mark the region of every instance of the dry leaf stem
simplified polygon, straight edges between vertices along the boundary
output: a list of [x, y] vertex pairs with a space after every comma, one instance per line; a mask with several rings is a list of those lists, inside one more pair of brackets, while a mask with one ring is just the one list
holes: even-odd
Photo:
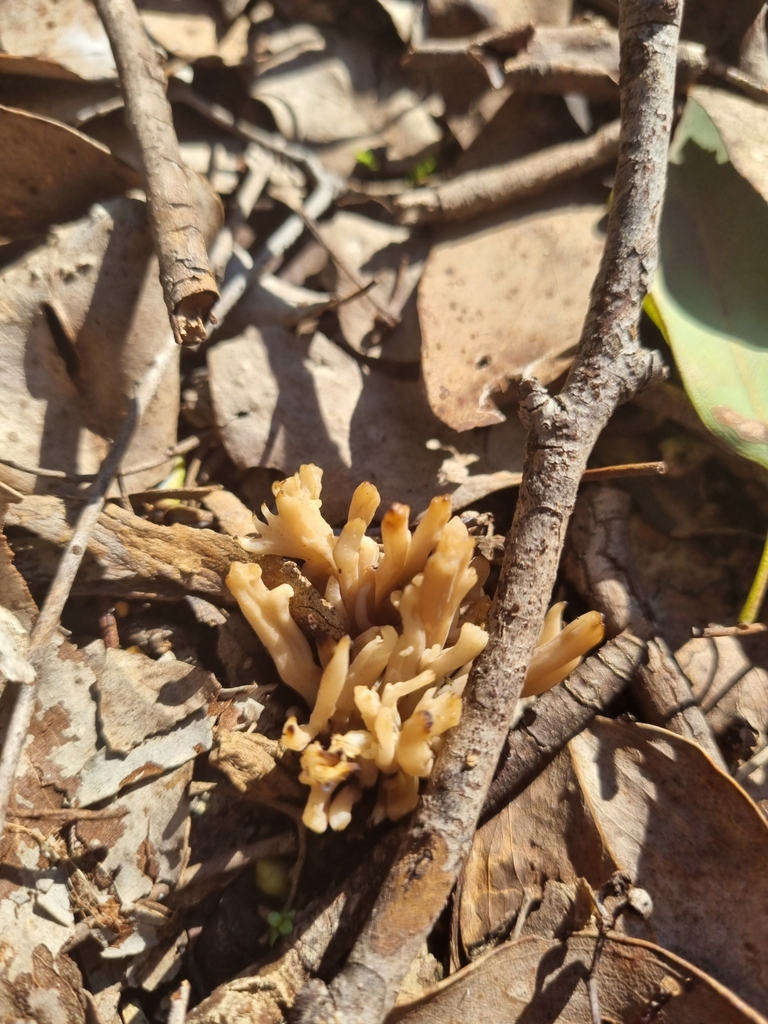
[[178, 343], [203, 341], [206, 336], [206, 322], [218, 294], [217, 284], [209, 264], [205, 240], [194, 204], [173, 123], [171, 107], [166, 94], [166, 81], [160, 59], [146, 33], [133, 0], [95, 0], [113, 52], [125, 101], [127, 125], [138, 149], [147, 196], [149, 217], [160, 266], [160, 279], [175, 339]]
[[613, 161], [618, 153], [620, 121], [613, 121], [586, 139], [559, 144], [504, 164], [466, 173], [440, 185], [412, 190], [397, 197], [394, 205], [400, 221], [409, 225], [434, 220], [458, 221], [471, 219], [483, 213], [539, 194]]
[[[150, 365], [136, 389], [123, 424], [89, 491], [70, 538], [60, 559], [50, 588], [31, 632], [28, 658], [39, 672], [45, 651], [59, 625], [62, 612], [87, 549], [89, 541], [105, 505], [105, 496], [119, 470], [120, 464], [146, 409], [156, 394], [169, 364], [175, 353], [175, 347], [170, 341]], [[32, 718], [39, 682], [39, 673], [35, 682], [19, 686], [0, 758], [0, 837], [4, 831], [6, 816], [19, 762]]]
[[394, 1003], [402, 978], [446, 903], [468, 850], [506, 735], [552, 592], [568, 522], [591, 448], [617, 406], [662, 373], [661, 357], [639, 346], [638, 328], [641, 306], [657, 262], [657, 231], [664, 191], [676, 68], [676, 53], [682, 4], [669, 0], [622, 0], [620, 21], [622, 128], [613, 204], [608, 220], [606, 243], [576, 357], [562, 393], [552, 398], [536, 380], [521, 382], [521, 414], [530, 429], [524, 474], [489, 622], [490, 642], [472, 670], [460, 724], [450, 732], [379, 899], [343, 970], [328, 987], [317, 979], [305, 987], [293, 1019], [301, 1024], [331, 1020], [335, 1024], [380, 1024]]
[[569, 538], [569, 549], [565, 561], [566, 570], [577, 587], [604, 616], [608, 635], [614, 635], [627, 629], [647, 643], [647, 655], [633, 680], [634, 695], [648, 721], [677, 733], [699, 744], [721, 769], [728, 770], [705, 715], [696, 702], [690, 684], [665, 640], [640, 585], [631, 552], [629, 534], [630, 498], [625, 492], [609, 487], [584, 489], [576, 508]]

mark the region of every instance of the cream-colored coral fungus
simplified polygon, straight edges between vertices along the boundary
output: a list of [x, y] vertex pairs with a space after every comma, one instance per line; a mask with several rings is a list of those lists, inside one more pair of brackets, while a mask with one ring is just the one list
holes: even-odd
[[[240, 539], [245, 550], [302, 560], [304, 574], [337, 611], [349, 634], [316, 655], [287, 610], [293, 589], [287, 583], [269, 591], [257, 564], [233, 563], [227, 583], [245, 615], [275, 661], [282, 679], [304, 698], [311, 710], [306, 725], [290, 717], [284, 725], [283, 744], [301, 754], [301, 781], [310, 787], [303, 822], [316, 832], [345, 828], [363, 791], [379, 784], [373, 820], [396, 819], [411, 811], [418, 800], [419, 780], [429, 776], [444, 733], [458, 723], [462, 708], [461, 695], [473, 661], [487, 644], [488, 634], [481, 625], [489, 602], [481, 589], [490, 569], [486, 560], [475, 552], [475, 541], [459, 517], [451, 517], [449, 497], [435, 497], [413, 533], [409, 528], [409, 507], [395, 503], [381, 519], [381, 545], [367, 533], [381, 500], [374, 485], [363, 482], [353, 494], [347, 522], [337, 538], [321, 513], [321, 469], [306, 464], [294, 476], [273, 486], [277, 515], [263, 507], [264, 522], [256, 520], [258, 535]], [[550, 609], [523, 695], [540, 693], [565, 677], [591, 647], [602, 640], [602, 623], [598, 613], [588, 613], [562, 629], [562, 604]]]

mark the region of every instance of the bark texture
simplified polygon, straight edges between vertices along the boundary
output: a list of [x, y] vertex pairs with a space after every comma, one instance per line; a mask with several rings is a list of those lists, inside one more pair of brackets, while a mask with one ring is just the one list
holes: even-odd
[[532, 197], [614, 161], [618, 152], [619, 124], [618, 120], [605, 126], [587, 139], [564, 143], [501, 165], [467, 173], [434, 188], [421, 188], [405, 193], [397, 199], [395, 205], [401, 222], [411, 224], [434, 220], [458, 221], [471, 219], [484, 212]]
[[552, 591], [568, 523], [586, 461], [599, 434], [617, 406], [663, 372], [660, 357], [640, 347], [637, 331], [641, 305], [656, 266], [658, 225], [664, 192], [682, 4], [676, 0], [622, 0], [620, 16], [622, 127], [613, 206], [608, 221], [606, 244], [576, 358], [562, 394], [553, 398], [535, 381], [521, 382], [521, 414], [529, 428], [527, 456], [518, 502], [488, 623], [491, 640], [472, 671], [460, 724], [451, 731], [371, 916], [341, 972], [328, 987], [316, 980], [305, 989], [292, 1020], [305, 1024], [380, 1024], [393, 1004], [402, 978], [445, 904], [470, 845], [505, 738]]
[[209, 264], [205, 240], [193, 202], [186, 169], [182, 162], [178, 141], [173, 125], [171, 107], [166, 95], [166, 83], [161, 62], [146, 33], [133, 0], [95, 0], [112, 48], [124, 97], [128, 127], [139, 151], [153, 235], [160, 266], [160, 279], [175, 338], [178, 343], [203, 341], [206, 336], [205, 322], [219, 293]]

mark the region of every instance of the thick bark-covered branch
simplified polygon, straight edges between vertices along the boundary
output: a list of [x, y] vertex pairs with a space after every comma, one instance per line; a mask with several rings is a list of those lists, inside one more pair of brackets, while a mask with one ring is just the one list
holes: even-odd
[[171, 107], [166, 95], [166, 83], [159, 57], [147, 36], [133, 0], [95, 0], [112, 48], [124, 97], [127, 124], [139, 152], [146, 191], [151, 225], [160, 267], [160, 279], [175, 338], [178, 343], [200, 341], [206, 338], [205, 324], [219, 291], [209, 264], [205, 240], [194, 204], [172, 119]]
[[462, 720], [449, 735], [380, 897], [345, 966], [329, 987], [316, 980], [305, 991], [296, 1020], [302, 1023], [379, 1024], [393, 1004], [403, 976], [445, 904], [470, 845], [551, 595], [567, 526], [587, 459], [599, 434], [617, 406], [662, 372], [658, 357], [639, 346], [638, 327], [641, 305], [656, 266], [658, 224], [662, 205], [671, 122], [681, 3], [671, 0], [622, 0], [620, 17], [622, 128], [614, 200], [608, 222], [606, 245], [574, 365], [561, 395], [553, 399], [535, 380], [521, 384], [521, 413], [529, 427], [526, 466], [489, 623], [490, 643], [475, 665], [465, 697]]

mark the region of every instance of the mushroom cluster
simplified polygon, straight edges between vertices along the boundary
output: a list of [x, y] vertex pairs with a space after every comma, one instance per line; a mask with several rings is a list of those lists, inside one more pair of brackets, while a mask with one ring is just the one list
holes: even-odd
[[[381, 519], [381, 545], [367, 533], [381, 500], [375, 486], [364, 482], [353, 493], [347, 522], [338, 538], [321, 513], [321, 469], [305, 464], [296, 475], [273, 485], [277, 514], [263, 506], [264, 523], [256, 518], [257, 535], [240, 539], [245, 550], [301, 560], [305, 576], [337, 611], [348, 633], [337, 642], [319, 642], [315, 651], [290, 615], [291, 585], [267, 589], [258, 563], [233, 563], [226, 583], [273, 659], [281, 678], [305, 700], [311, 712], [305, 725], [290, 716], [283, 729], [283, 745], [301, 753], [301, 781], [310, 787], [302, 821], [315, 832], [346, 828], [363, 790], [379, 785], [373, 820], [399, 819], [416, 806], [420, 780], [429, 776], [444, 733], [458, 723], [462, 708], [462, 694], [473, 660], [487, 644], [488, 635], [483, 625], [490, 603], [482, 588], [490, 570], [487, 560], [475, 553], [475, 541], [460, 518], [451, 516], [450, 497], [435, 497], [414, 531], [409, 530], [409, 507], [395, 503]], [[601, 617], [593, 611], [562, 628], [562, 604], [549, 611], [523, 694], [539, 693], [560, 681], [603, 636]]]

